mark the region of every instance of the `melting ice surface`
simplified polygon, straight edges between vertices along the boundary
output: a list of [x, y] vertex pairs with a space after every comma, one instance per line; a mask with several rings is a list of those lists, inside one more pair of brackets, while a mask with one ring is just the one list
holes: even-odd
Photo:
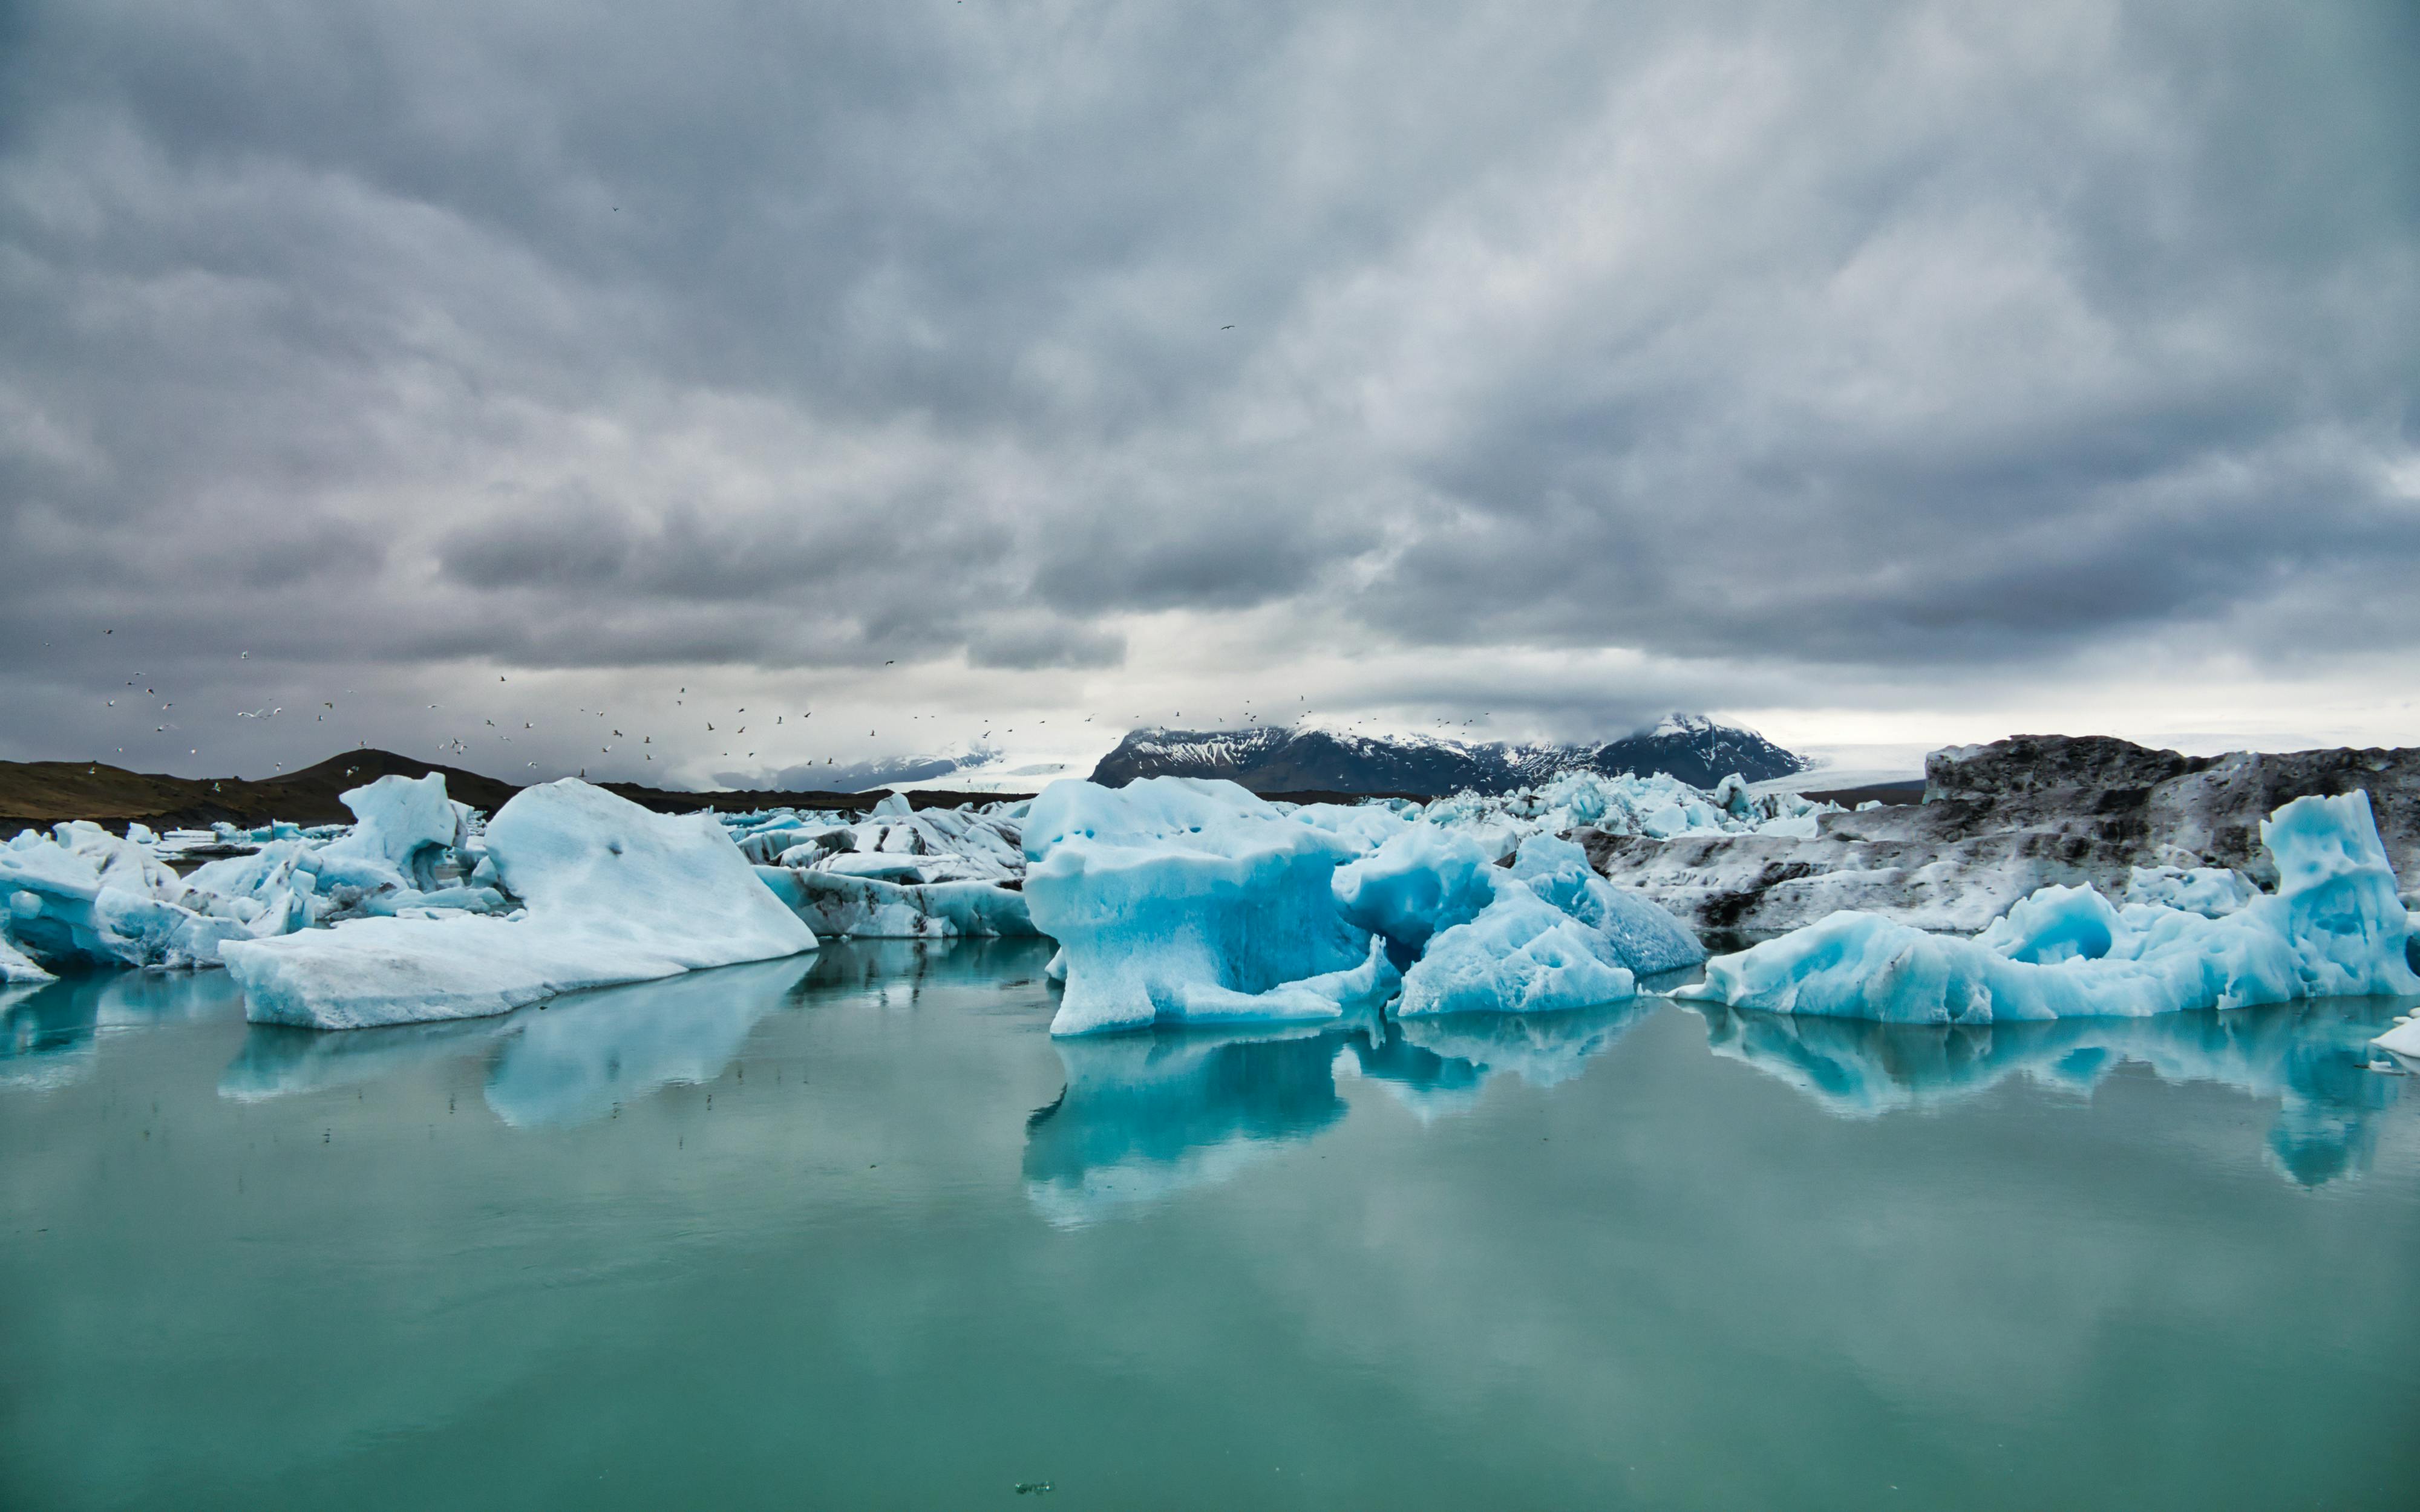
[[2420, 1391], [2420, 1099], [2412, 1078], [2372, 1072], [2368, 1041], [2412, 1000], [2328, 1000], [2132, 1019], [1914, 1026], [1776, 1015], [1648, 996], [1568, 1012], [1336, 1017], [1054, 1039], [1046, 941], [860, 944], [562, 998], [490, 1018], [330, 1034], [246, 1023], [230, 977], [113, 973], [0, 991], [0, 1503], [38, 1506], [1018, 1506], [1015, 1486], [1049, 1481], [1052, 1507], [1945, 1506], [2403, 1508], [2420, 1473], [2409, 1427]]

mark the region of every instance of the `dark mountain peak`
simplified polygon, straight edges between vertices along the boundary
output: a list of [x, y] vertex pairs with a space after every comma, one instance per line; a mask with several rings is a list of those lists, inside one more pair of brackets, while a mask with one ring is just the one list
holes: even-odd
[[1501, 792], [1536, 784], [1573, 769], [1639, 775], [1664, 773], [1709, 789], [1733, 771], [1755, 781], [1805, 770], [1805, 761], [1752, 732], [1724, 725], [1700, 715], [1674, 714], [1644, 733], [1602, 745], [1471, 743], [1421, 735], [1365, 734], [1320, 728], [1249, 727], [1240, 730], [1193, 731], [1151, 727], [1131, 731], [1094, 770], [1093, 780], [1113, 787], [1154, 775], [1228, 779], [1256, 792], [1408, 793], [1434, 795], [1459, 791]]
[[1788, 776], [1806, 770], [1809, 763], [1750, 730], [1725, 725], [1699, 714], [1673, 713], [1651, 729], [1599, 748], [1588, 764], [1607, 774], [1667, 774], [1699, 787], [1711, 789], [1726, 776], [1735, 773], [1752, 782]]

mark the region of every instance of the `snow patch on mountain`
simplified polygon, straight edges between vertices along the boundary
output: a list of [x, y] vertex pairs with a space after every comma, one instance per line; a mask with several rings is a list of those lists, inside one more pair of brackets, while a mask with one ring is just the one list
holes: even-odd
[[1150, 727], [1133, 731], [1093, 770], [1092, 780], [1113, 787], [1154, 775], [1228, 779], [1256, 792], [1393, 793], [1433, 796], [1458, 792], [1504, 793], [1543, 784], [1569, 772], [1671, 777], [1710, 790], [1730, 775], [1761, 781], [1803, 771], [1805, 760], [1753, 733], [1698, 715], [1675, 713], [1643, 733], [1605, 743], [1472, 742], [1421, 733], [1375, 733], [1309, 723], [1206, 732]]

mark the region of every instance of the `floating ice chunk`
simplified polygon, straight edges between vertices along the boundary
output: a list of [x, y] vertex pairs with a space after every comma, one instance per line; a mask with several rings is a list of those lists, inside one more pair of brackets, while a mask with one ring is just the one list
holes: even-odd
[[[5, 931], [20, 950], [48, 964], [186, 968], [216, 965], [221, 942], [253, 933], [252, 927], [239, 918], [209, 916], [157, 895], [172, 887], [182, 896], [182, 887], [172, 875], [163, 884], [150, 869], [166, 872], [145, 854], [92, 825], [62, 825], [59, 831], [76, 849], [25, 830], [0, 851], [0, 897], [7, 904]], [[103, 868], [126, 886], [104, 884]]]
[[2322, 996], [2420, 993], [2420, 981], [2405, 960], [2410, 929], [2365, 793], [2304, 798], [2284, 805], [2262, 826], [2262, 841], [2281, 876], [2279, 890], [2220, 918], [2141, 903], [2119, 914], [2087, 889], [2048, 888], [2036, 892], [1996, 933], [1976, 940], [1935, 936], [1866, 914], [1838, 912], [1807, 928], [1708, 964], [1706, 981], [1681, 994], [1763, 1011], [1917, 1023], [1972, 1023], [2078, 1016], [2130, 1016]]
[[1440, 931], [1404, 976], [1402, 995], [1394, 1011], [1401, 1017], [1460, 1012], [1528, 1012], [1559, 1011], [1626, 999], [1636, 994], [1634, 974], [1615, 962], [1613, 949], [1604, 935], [1524, 889], [1508, 888], [1474, 919]]
[[[1466, 832], [1415, 826], [1388, 841], [1375, 855], [1339, 870], [1333, 887], [1349, 921], [1385, 936], [1394, 960], [1408, 966], [1440, 932], [1469, 923], [1506, 896], [1526, 893], [1598, 934], [1605, 948], [1594, 952], [1606, 964], [1643, 976], [1695, 965], [1705, 959], [1705, 951], [1680, 922], [1658, 905], [1612, 887], [1592, 872], [1580, 846], [1539, 833], [1522, 841], [1510, 869], [1495, 866], [1481, 844]], [[1472, 949], [1475, 939], [1465, 939], [1459, 949]]]
[[1353, 843], [1358, 852], [1373, 852], [1415, 824], [1415, 817], [1388, 802], [1372, 802], [1357, 804], [1309, 804], [1293, 807], [1287, 814], [1293, 821], [1329, 832]]
[[318, 893], [318, 875], [306, 867], [307, 842], [299, 840], [268, 842], [251, 855], [220, 859], [201, 866], [187, 877], [189, 904], [200, 898], [200, 910], [246, 920], [253, 937], [266, 937], [307, 927], [326, 905]]
[[1187, 1019], [1199, 1011], [1229, 1019], [1249, 1012], [1272, 1018], [1333, 1017], [1341, 1009], [1315, 994], [1264, 997], [1274, 987], [1361, 967], [1369, 958], [1368, 935], [1343, 918], [1329, 886], [1337, 865], [1357, 854], [1355, 842], [1312, 825], [1295, 822], [1233, 782], [1155, 777], [1114, 791], [1083, 781], [1056, 781], [1035, 799], [1022, 833], [1029, 862], [1025, 893], [1034, 926], [1060, 943], [1067, 964], [1066, 986], [1051, 1032], [1071, 1035]]
[[757, 872], [770, 889], [820, 936], [865, 938], [1024, 937], [1036, 934], [1023, 893], [985, 881], [957, 881], [908, 887], [881, 880], [815, 870], [763, 866]]
[[1356, 926], [1385, 937], [1400, 965], [1411, 963], [1438, 931], [1470, 921], [1497, 900], [1500, 879], [1506, 875], [1484, 846], [1469, 833], [1415, 825], [1388, 839], [1375, 854], [1337, 870], [1331, 887], [1344, 917]]
[[2181, 868], [2165, 866], [2157, 868], [2133, 867], [2124, 900], [2128, 904], [2149, 904], [2185, 910], [2214, 918], [2237, 911], [2259, 895], [2250, 882], [2236, 872], [2222, 868]]
[[1541, 834], [1523, 842], [1509, 874], [1543, 900], [1598, 933], [1611, 949], [1609, 960], [1642, 977], [1696, 965], [1706, 960], [1706, 950], [1680, 920], [1652, 901], [1612, 885], [1593, 872], [1580, 845]]
[[179, 903], [188, 887], [142, 842], [112, 835], [99, 825], [85, 821], [71, 821], [55, 826], [53, 833], [58, 846], [92, 865], [101, 886], [167, 903]]
[[463, 839], [468, 810], [447, 798], [442, 773], [430, 773], [417, 779], [391, 774], [340, 795], [340, 800], [357, 815], [352, 833], [330, 841], [317, 852], [313, 867], [326, 886], [348, 885], [372, 889], [384, 886], [436, 889], [435, 864]]
[[913, 854], [836, 854], [823, 860], [817, 869], [836, 875], [873, 878], [894, 882], [916, 883], [925, 881], [923, 857]]
[[11, 946], [4, 934], [0, 934], [0, 984], [39, 983], [55, 980], [54, 975]]
[[2372, 1042], [2392, 1055], [2408, 1069], [2420, 1070], [2420, 1018], [2411, 1018], [2374, 1039]]
[[526, 908], [513, 918], [373, 918], [269, 940], [233, 943], [222, 953], [244, 989], [250, 1020], [334, 1028], [487, 1015], [574, 990], [671, 976], [685, 970], [785, 956], [814, 947], [814, 935], [757, 877], [721, 825], [706, 815], [661, 816], [582, 781], [568, 779], [524, 790], [506, 804], [488, 828], [487, 844], [503, 884]]

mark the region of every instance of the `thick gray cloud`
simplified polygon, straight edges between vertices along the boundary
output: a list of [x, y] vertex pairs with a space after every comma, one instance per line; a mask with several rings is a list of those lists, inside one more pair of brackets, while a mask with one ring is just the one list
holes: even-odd
[[[433, 738], [406, 718], [472, 670], [593, 699], [600, 678], [838, 678], [924, 667], [923, 707], [991, 711], [957, 671], [1037, 680], [1031, 702], [1145, 703], [1180, 683], [1154, 617], [1250, 625], [1276, 680], [1309, 648], [1375, 657], [1435, 651], [1434, 678], [1373, 671], [1401, 707], [1841, 703], [1885, 684], [1951, 696], [1977, 677], [2052, 678], [2180, 643], [2271, 669], [2420, 646], [2405, 600], [2420, 549], [2420, 14], [2394, 3], [2063, 5], [1317, 6], [1287, 13], [1001, 0], [873, 7], [164, 4], [88, 0], [0, 11], [0, 518], [10, 755], [108, 753], [126, 737], [93, 697], [140, 669], [220, 703], [352, 687], [391, 713], [360, 738]], [[1467, 656], [1593, 655], [1644, 657], [1629, 687], [1476, 688]], [[245, 760], [318, 755], [244, 727], [217, 745]], [[152, 763], [216, 766], [147, 728]]]

